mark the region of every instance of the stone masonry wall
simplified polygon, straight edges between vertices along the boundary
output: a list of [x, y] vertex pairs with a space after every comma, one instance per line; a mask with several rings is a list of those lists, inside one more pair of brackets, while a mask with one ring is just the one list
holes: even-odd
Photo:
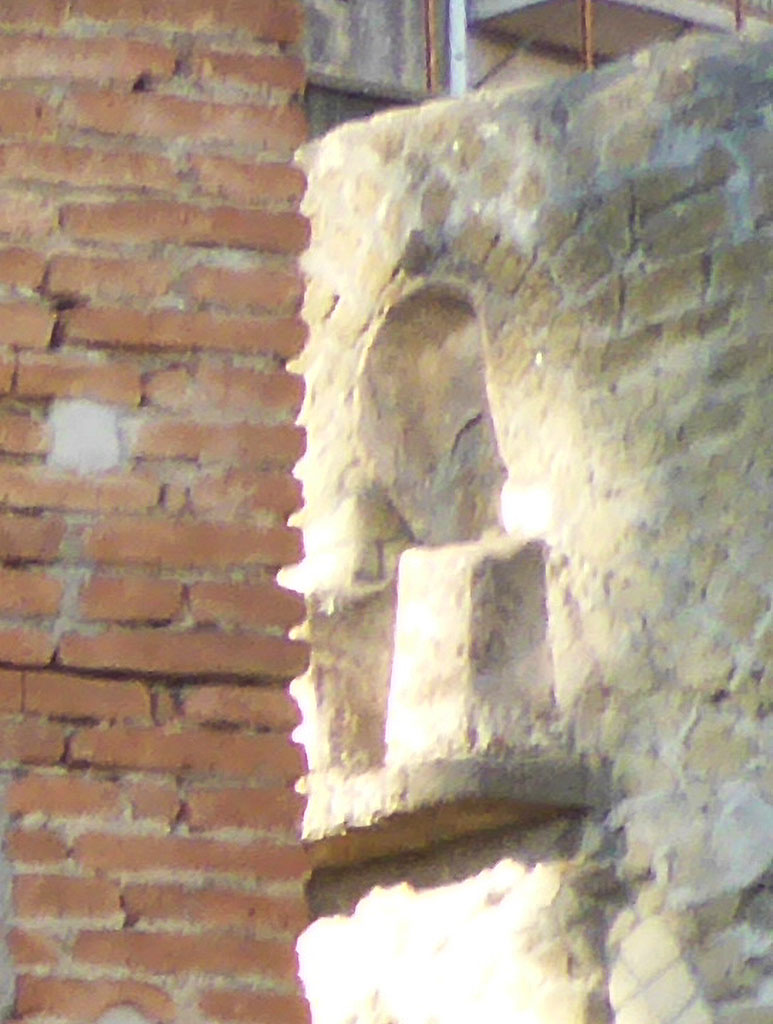
[[295, 938], [304, 921], [307, 863], [297, 835], [301, 804], [292, 786], [305, 764], [290, 736], [297, 715], [284, 683], [305, 667], [306, 647], [287, 633], [304, 615], [302, 600], [275, 585], [276, 570], [301, 555], [300, 533], [285, 524], [301, 498], [291, 468], [303, 449], [303, 431], [294, 425], [304, 386], [284, 365], [304, 345], [296, 256], [307, 243], [307, 225], [297, 208], [306, 183], [291, 157], [306, 128], [297, 98], [305, 83], [298, 53], [303, 6], [295, 0], [6, 0], [0, 6], [0, 751], [3, 773], [3, 915], [8, 924], [2, 980], [3, 1013], [18, 1021], [133, 1021], [241, 1021], [298, 1024], [308, 1013], [296, 986]]
[[[295, 683], [311, 765], [308, 835], [317, 839], [407, 808], [408, 790], [394, 789], [388, 807], [368, 798], [369, 788], [398, 768], [452, 764], [573, 764], [605, 782], [577, 819], [574, 798], [553, 792], [558, 822], [457, 843], [401, 862], [321, 872], [314, 881], [315, 922], [302, 939], [302, 970], [319, 1024], [443, 1024], [474, 1019], [546, 1024], [769, 1024], [773, 1019], [773, 638], [771, 512], [773, 493], [773, 44], [696, 36], [595, 73], [531, 93], [489, 92], [344, 127], [305, 153], [314, 241], [306, 259], [311, 340], [299, 364], [307, 378], [304, 530], [308, 555], [297, 575], [311, 603], [312, 667]], [[544, 551], [544, 572], [516, 570], [519, 553]], [[338, 965], [355, 963], [356, 984], [346, 985]]]

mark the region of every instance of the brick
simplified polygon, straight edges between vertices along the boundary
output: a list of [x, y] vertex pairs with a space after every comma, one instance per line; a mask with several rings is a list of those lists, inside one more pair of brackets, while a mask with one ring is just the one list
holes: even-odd
[[147, 577], [118, 577], [97, 576], [92, 578], [80, 592], [80, 614], [87, 620], [126, 622], [168, 621], [176, 617], [180, 611], [182, 600], [182, 586], [178, 582], [152, 579]]
[[242, 85], [282, 90], [294, 94], [302, 93], [306, 83], [306, 75], [303, 61], [297, 57], [283, 56], [255, 56], [242, 53], [234, 53], [211, 50], [194, 52], [192, 66], [193, 74], [196, 78], [204, 81], [217, 80], [219, 85], [237, 83]]
[[[54, 818], [87, 816], [106, 817], [117, 817], [121, 811], [119, 799], [120, 791], [116, 783], [101, 781], [83, 776], [68, 770], [67, 774], [43, 775], [38, 772], [13, 780], [10, 784], [7, 797], [7, 808], [9, 813], [18, 815], [41, 814]], [[65, 855], [62, 851], [56, 860]], [[16, 833], [23, 836], [28, 833]]]
[[174, 481], [165, 485], [163, 489], [163, 507], [166, 512], [173, 516], [177, 516], [185, 511], [188, 501], [188, 489], [183, 482]]
[[86, 357], [72, 356], [58, 351], [54, 354], [20, 353], [15, 391], [19, 396], [38, 398], [86, 398], [118, 404], [136, 406], [141, 398], [140, 369], [134, 362], [106, 358], [105, 353], [91, 353]]
[[160, 349], [176, 351], [217, 350], [251, 353], [267, 352], [287, 358], [298, 354], [305, 343], [307, 328], [298, 317], [226, 317], [207, 312], [189, 313], [168, 310], [148, 313], [120, 308], [89, 308], [68, 310], [61, 318], [67, 342], [73, 344], [96, 344], [136, 349]]
[[106, 474], [96, 479], [85, 479], [74, 473], [60, 473], [44, 467], [0, 464], [0, 504], [19, 509], [38, 509], [42, 507], [75, 511], [109, 512], [114, 511], [135, 512], [147, 510], [158, 504], [160, 488], [158, 483], [136, 474]]
[[0, 615], [12, 617], [33, 617], [57, 615], [63, 591], [63, 585], [60, 581], [26, 570], [0, 568]]
[[[270, 413], [283, 410], [293, 420], [298, 413], [304, 392], [302, 379], [285, 371], [269, 372], [249, 370], [241, 367], [215, 366], [205, 362], [194, 377], [180, 368], [162, 371], [149, 377], [147, 383], [147, 394], [155, 401], [175, 409], [200, 409], [205, 406], [221, 409], [232, 417], [238, 413], [253, 413], [264, 408]], [[280, 321], [289, 325], [292, 332], [294, 321]]]
[[759, 272], [769, 274], [773, 268], [773, 251], [764, 238], [757, 236], [735, 244], [724, 245], [715, 250], [712, 256], [711, 271], [711, 299], [727, 298], [738, 295], [750, 284], [750, 268], [754, 267]]
[[694, 309], [702, 303], [704, 284], [704, 270], [702, 253], [686, 257], [682, 256], [645, 274], [638, 273], [625, 279], [625, 296], [624, 311], [627, 331], [643, 322], [662, 322], [686, 309]]
[[289, 514], [299, 509], [302, 504], [302, 490], [300, 482], [288, 472], [268, 472], [258, 473], [230, 470], [223, 474], [202, 476], [190, 488], [191, 510], [200, 518], [216, 518], [222, 520], [255, 520], [285, 523]]
[[688, 196], [725, 183], [737, 167], [735, 160], [722, 146], [714, 144], [703, 152], [696, 163], [653, 170], [645, 169], [635, 177], [633, 184], [633, 194], [638, 216], [643, 218]]
[[0, 722], [0, 757], [5, 762], [20, 762], [26, 764], [54, 764], [60, 761], [64, 753], [65, 731], [61, 725], [28, 720], [18, 723]]
[[[309, 228], [305, 218], [294, 212], [273, 212], [262, 210], [246, 210], [228, 206], [206, 207], [156, 200], [91, 204], [69, 204], [61, 210], [62, 229], [72, 237], [81, 240], [133, 244], [165, 242], [181, 245], [206, 246], [216, 245], [258, 250], [278, 254], [297, 254], [305, 249], [309, 239]], [[9, 230], [4, 227], [3, 204], [0, 196], [0, 231]], [[39, 223], [46, 223], [41, 216]]]
[[83, 636], [73, 633], [64, 634], [59, 645], [60, 660], [65, 666], [87, 669], [108, 669], [169, 675], [227, 675], [289, 679], [304, 671], [308, 662], [308, 651], [304, 643], [268, 636], [203, 632], [173, 632], [155, 629], [110, 629], [97, 636]]
[[0, 662], [6, 662], [18, 665], [44, 665], [51, 661], [54, 651], [55, 645], [51, 635], [41, 630], [28, 629], [20, 628], [0, 628]]
[[59, 78], [66, 80], [132, 81], [144, 73], [163, 78], [171, 77], [175, 63], [175, 53], [163, 46], [112, 37], [108, 39], [77, 39], [71, 38], [16, 35], [0, 38], [0, 79]]
[[[17, 136], [40, 137], [52, 135], [56, 129], [56, 116], [51, 107], [36, 95], [16, 89], [2, 89], [0, 93], [0, 136], [5, 139]], [[11, 40], [0, 39], [0, 77], [20, 77], [10, 76], [2, 72], [3, 58], [3, 50]]]
[[61, 947], [58, 940], [48, 935], [27, 931], [15, 927], [8, 936], [8, 946], [16, 966], [50, 966], [57, 963], [61, 954]]
[[148, 1018], [165, 1022], [172, 1022], [176, 1015], [173, 1001], [163, 990], [155, 986], [131, 980], [88, 980], [21, 975], [17, 978], [16, 993], [16, 1014], [23, 1016], [51, 1016], [81, 1023], [94, 1021], [111, 1007], [123, 1004], [134, 1006]]
[[110, 965], [165, 975], [193, 973], [254, 976], [274, 980], [291, 981], [297, 969], [293, 944], [288, 941], [257, 940], [222, 934], [214, 944], [209, 936], [178, 934], [138, 933], [125, 930], [121, 932], [82, 932], [74, 942], [73, 959], [92, 964]]
[[21, 712], [22, 673], [14, 670], [0, 670], [0, 714], [15, 714]]
[[302, 751], [284, 734], [236, 734], [217, 730], [189, 729], [181, 732], [165, 727], [144, 728], [115, 726], [109, 729], [85, 728], [75, 733], [70, 742], [70, 761], [109, 769], [118, 768], [239, 778], [255, 778], [289, 784], [305, 771]]
[[202, 582], [193, 585], [190, 590], [190, 608], [195, 621], [200, 624], [220, 624], [253, 628], [269, 625], [287, 628], [298, 624], [305, 619], [305, 601], [301, 595], [286, 590], [271, 582], [253, 584]]
[[292, 425], [269, 426], [249, 424], [223, 425], [176, 418], [158, 418], [149, 422], [140, 430], [134, 449], [134, 455], [147, 458], [190, 459], [206, 463], [223, 462], [233, 464], [250, 463], [256, 466], [292, 468], [305, 451], [305, 434], [302, 428]]
[[0, 194], [0, 235], [6, 235], [9, 240], [16, 241], [31, 239], [47, 239], [58, 230], [59, 210], [57, 203], [51, 198], [26, 190], [1, 189]]
[[150, 718], [150, 697], [147, 688], [138, 682], [96, 679], [88, 677], [47, 672], [26, 672], [24, 679], [24, 708], [26, 712], [67, 719], [99, 719], [107, 721], [117, 721]]
[[50, 342], [55, 316], [48, 307], [39, 304], [20, 302], [0, 304], [0, 344], [25, 348], [47, 348]]
[[285, 43], [297, 41], [302, 27], [302, 9], [298, 0], [222, 0], [215, 6], [208, 0], [166, 0], [162, 7], [144, 0], [123, 0], [119, 8], [109, 0], [74, 0], [72, 7], [73, 15], [101, 21], [124, 21], [144, 28], [149, 24], [179, 27], [196, 31], [221, 31], [240, 30], [258, 38]]
[[146, 777], [141, 783], [136, 784], [124, 785], [124, 793], [129, 802], [133, 817], [138, 820], [146, 819], [161, 820], [171, 825], [180, 811], [180, 798], [175, 785], [154, 783]]
[[171, 687], [162, 684], [153, 688], [154, 704], [154, 722], [158, 725], [168, 725], [179, 721], [180, 716], [178, 706], [178, 686]]
[[669, 259], [679, 255], [697, 251], [703, 252], [709, 250], [716, 239], [727, 235], [732, 216], [724, 190], [717, 188], [709, 192], [696, 195], [645, 218], [638, 233], [642, 249], [652, 260]]
[[38, 288], [42, 283], [46, 265], [45, 257], [40, 253], [31, 250], [18, 247], [11, 247], [0, 250], [0, 281], [6, 285], [15, 288], [23, 288], [31, 290]]
[[0, 514], [0, 560], [7, 561], [27, 560], [31, 561], [48, 562], [53, 561], [57, 558], [66, 528], [64, 520], [57, 516], [35, 516]]
[[302, 555], [300, 531], [284, 527], [260, 530], [234, 523], [211, 523], [152, 520], [138, 521], [131, 517], [105, 520], [88, 530], [85, 536], [85, 551], [87, 556], [103, 564], [130, 565], [144, 565], [160, 568], [223, 568], [261, 565], [278, 566], [298, 561]]
[[242, 844], [188, 836], [141, 836], [121, 835], [120, 840], [114, 835], [88, 833], [74, 840], [74, 852], [77, 863], [91, 870], [118, 873], [157, 871], [208, 873], [250, 877], [265, 880], [302, 880], [308, 872], [308, 857], [300, 844], [286, 845], [265, 841]]
[[182, 695], [182, 712], [185, 717], [195, 722], [246, 725], [261, 729], [280, 731], [290, 731], [300, 723], [300, 716], [297, 705], [285, 687], [218, 685], [200, 686], [185, 691]]
[[35, 26], [55, 27], [61, 24], [67, 11], [68, 0], [5, 0], [0, 7], [0, 23], [16, 27], [28, 23]]
[[310, 1010], [307, 1002], [301, 997], [265, 992], [243, 991], [235, 989], [219, 989], [206, 992], [200, 998], [200, 1008], [206, 1018], [226, 1024], [233, 1022], [237, 1024], [311, 1024]]
[[12, 454], [44, 454], [48, 448], [48, 433], [44, 425], [28, 415], [16, 414], [0, 415], [0, 452]]
[[249, 270], [234, 270], [218, 267], [198, 266], [183, 278], [182, 285], [192, 297], [200, 302], [233, 309], [239, 309], [296, 312], [302, 296], [303, 286], [299, 275], [287, 271], [267, 269], [262, 267]]
[[147, 374], [143, 381], [143, 404], [156, 406], [167, 409], [179, 410], [195, 408], [201, 410], [201, 402], [195, 386], [195, 377], [190, 367], [175, 366]]
[[223, 929], [262, 933], [286, 933], [296, 936], [308, 922], [308, 912], [305, 900], [301, 894], [295, 899], [266, 896], [223, 888], [190, 889], [182, 885], [148, 885], [126, 885], [123, 894], [124, 905], [128, 919], [140, 923], [173, 922], [177, 921], [206, 927], [208, 930]]
[[186, 796], [187, 820], [190, 828], [194, 830], [247, 829], [254, 831], [279, 833], [290, 838], [300, 836], [305, 799], [292, 790], [264, 789], [241, 789], [193, 789]]
[[92, 299], [115, 299], [127, 297], [156, 298], [170, 291], [175, 272], [173, 265], [161, 260], [100, 259], [68, 255], [62, 255], [52, 258], [48, 271], [48, 291], [52, 294], [62, 294]]
[[51, 917], [90, 918], [111, 918], [120, 912], [120, 888], [118, 884], [105, 880], [70, 877], [59, 875], [26, 875], [15, 877], [13, 884], [13, 900], [15, 914], [21, 918], [47, 918]]
[[271, 203], [297, 205], [304, 194], [307, 180], [300, 168], [286, 164], [254, 164], [220, 156], [195, 156], [191, 156], [191, 168], [196, 176], [200, 191], [230, 201], [249, 205]]
[[103, 781], [69, 769], [63, 774], [43, 774], [36, 772], [12, 780], [8, 788], [7, 809], [11, 815], [43, 815], [50, 819], [88, 817], [109, 820], [124, 818], [128, 809], [135, 820], [161, 820], [171, 824], [181, 808], [176, 786], [146, 778], [140, 783]]
[[[219, 104], [148, 92], [129, 94], [114, 92], [81, 92], [73, 95], [64, 104], [63, 121], [83, 130], [95, 131], [108, 135], [133, 136], [163, 140], [244, 147], [256, 151], [270, 151], [288, 158], [306, 137], [306, 119], [300, 106], [290, 105], [258, 106], [254, 104]], [[2, 66], [2, 56], [0, 52], [0, 70]]]
[[12, 389], [16, 363], [16, 359], [15, 355], [5, 355], [0, 352], [0, 394], [7, 394]]
[[40, 181], [50, 183], [70, 183], [83, 187], [87, 186], [169, 190], [179, 186], [173, 164], [165, 158], [138, 153], [95, 150], [84, 147], [65, 146], [50, 144], [14, 144], [0, 147], [0, 177], [23, 181]]
[[8, 834], [5, 843], [5, 851], [10, 859], [16, 862], [30, 864], [51, 864], [60, 862], [65, 860], [67, 856], [67, 847], [63, 839], [55, 833], [43, 830], [34, 831], [14, 831]]
[[302, 376], [284, 371], [266, 373], [240, 367], [216, 366], [206, 363], [200, 367], [197, 378], [202, 400], [232, 413], [254, 413], [256, 408], [263, 408], [272, 412], [283, 410], [294, 420], [300, 410], [305, 391], [304, 380]]

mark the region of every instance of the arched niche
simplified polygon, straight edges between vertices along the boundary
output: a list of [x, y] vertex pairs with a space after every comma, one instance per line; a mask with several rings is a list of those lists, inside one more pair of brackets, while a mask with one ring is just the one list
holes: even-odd
[[498, 524], [498, 498], [506, 473], [497, 449], [486, 391], [481, 326], [473, 306], [466, 297], [449, 287], [425, 287], [408, 296], [388, 312], [364, 354], [357, 393], [359, 438], [377, 489], [387, 497], [405, 524], [413, 544], [435, 545], [474, 540]]

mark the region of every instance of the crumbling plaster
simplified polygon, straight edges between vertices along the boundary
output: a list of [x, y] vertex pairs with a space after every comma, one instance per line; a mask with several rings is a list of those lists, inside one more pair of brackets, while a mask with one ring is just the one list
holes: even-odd
[[[547, 756], [612, 780], [573, 849], [562, 856], [556, 892], [530, 923], [508, 924], [500, 940], [531, 951], [562, 899], [573, 901], [578, 913], [559, 928], [550, 984], [572, 986], [571, 1011], [541, 1008], [545, 985], [512, 994], [504, 966], [477, 971], [487, 944], [458, 938], [462, 917], [438, 935], [422, 897], [393, 886], [367, 894], [357, 909], [316, 921], [302, 944], [302, 972], [314, 972], [315, 958], [373, 945], [379, 925], [396, 913], [405, 931], [356, 1000], [343, 1008], [310, 985], [316, 1022], [448, 1022], [481, 991], [500, 1003], [485, 1019], [632, 1024], [768, 1024], [773, 1018], [773, 778], [772, 672], [773, 316], [770, 287], [773, 266], [773, 45], [695, 36], [595, 74], [524, 94], [498, 90], [346, 126], [305, 152], [314, 240], [306, 259], [310, 342], [300, 364], [307, 379], [304, 531], [308, 558], [294, 576], [309, 598], [312, 665], [295, 684], [311, 766], [308, 828], [315, 836], [344, 827], [358, 812], [313, 795], [329, 778], [356, 803], [383, 765], [389, 744], [378, 735], [392, 698], [395, 613], [420, 590], [401, 593], [398, 564], [416, 546], [439, 568], [423, 575], [441, 594], [459, 586], [459, 575], [440, 571], [449, 540], [478, 545], [482, 557], [540, 542], [545, 552], [544, 618], [550, 659], [549, 700], [537, 714], [505, 664], [502, 728], [452, 741], [438, 737], [418, 756], [517, 762]], [[483, 520], [474, 537], [425, 537], [409, 522], [399, 473], [381, 467], [384, 452], [412, 441], [393, 425], [416, 416], [412, 393], [422, 394], [422, 416], [444, 421], [433, 374], [423, 374], [421, 359], [391, 357], [412, 382], [391, 396], [392, 416], [380, 417], [381, 433], [362, 431], [369, 356], [396, 312], [423, 296], [462, 304], [468, 345], [459, 365], [480, 358], [486, 391], [479, 415], [490, 415], [503, 476], [501, 521]], [[415, 958], [440, 956], [454, 936], [469, 985], [450, 1005], [437, 983], [423, 1004], [400, 1008], [388, 979]], [[514, 839], [502, 862], [512, 863], [513, 893], [528, 885], [529, 870]], [[412, 518], [428, 522], [441, 513], [432, 495], [443, 452], [427, 474], [427, 502]], [[428, 315], [423, 345], [445, 348], [455, 331]], [[359, 682], [355, 700], [338, 688], [337, 673]], [[479, 872], [477, 891], [484, 907], [497, 903]], [[364, 741], [358, 727], [369, 699], [373, 710]], [[608, 886], [587, 884], [588, 871], [616, 880]], [[417, 699], [414, 710], [431, 709], [432, 694]], [[569, 949], [584, 936], [587, 956]]]

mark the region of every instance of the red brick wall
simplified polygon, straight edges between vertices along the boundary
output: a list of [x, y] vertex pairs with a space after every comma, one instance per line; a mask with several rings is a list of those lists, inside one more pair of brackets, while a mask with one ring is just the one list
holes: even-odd
[[[16, 1019], [92, 1021], [113, 1004], [130, 1003], [151, 1019], [295, 1024], [308, 1018], [295, 978], [294, 941], [304, 921], [305, 858], [297, 837], [301, 804], [292, 787], [304, 764], [289, 735], [297, 716], [285, 684], [305, 666], [306, 648], [286, 635], [303, 616], [302, 601], [275, 586], [276, 570], [299, 557], [300, 537], [285, 524], [301, 498], [290, 470], [303, 450], [303, 434], [294, 426], [303, 384], [283, 367], [304, 341], [296, 260], [307, 241], [307, 225], [296, 209], [305, 183], [290, 159], [306, 128], [296, 100], [305, 75], [294, 50], [301, 28], [301, 0], [5, 0], [0, 7], [0, 765], [10, 775], [5, 855], [13, 864], [13, 921], [8, 940], [16, 973]], [[128, 441], [124, 463], [101, 474], [64, 471], [49, 465], [52, 402], [85, 398], [117, 410]]]

